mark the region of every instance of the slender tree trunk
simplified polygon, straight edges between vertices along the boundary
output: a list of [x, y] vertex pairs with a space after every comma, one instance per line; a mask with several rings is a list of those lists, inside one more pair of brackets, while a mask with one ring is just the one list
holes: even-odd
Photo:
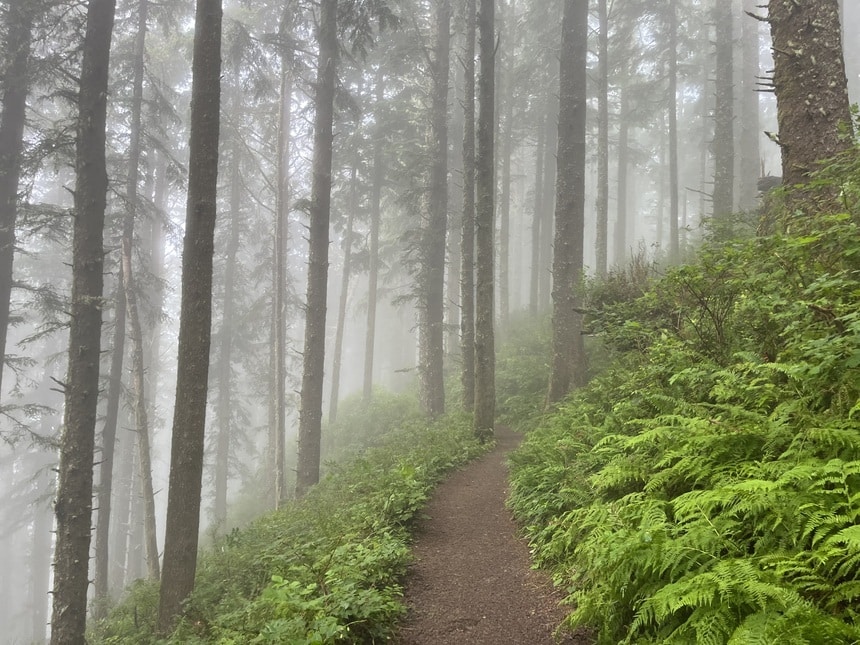
[[[457, 360], [461, 352], [460, 341], [461, 315], [460, 288], [461, 283], [462, 219], [459, 215], [455, 217], [450, 217], [447, 235], [446, 327], [446, 355]], [[463, 176], [462, 155], [454, 143], [449, 150], [450, 181], [448, 187], [448, 212], [461, 214], [463, 209], [463, 194], [462, 189], [453, 178]], [[451, 130], [449, 134], [449, 142], [462, 142], [464, 134], [464, 113], [460, 110], [454, 109], [451, 118]], [[464, 98], [464, 70], [462, 65], [454, 65], [455, 106], [462, 106]], [[459, 1], [456, 6], [456, 12], [453, 16], [453, 25], [465, 26], [464, 3]], [[456, 50], [459, 41], [452, 47]]]
[[479, 109], [477, 126], [476, 183], [477, 204], [475, 221], [476, 241], [475, 338], [475, 399], [474, 430], [480, 440], [485, 441], [493, 437], [495, 418], [495, 351], [494, 328], [494, 143], [494, 91], [495, 39], [494, 0], [480, 0], [479, 23], [480, 76], [478, 86]]
[[513, 52], [516, 40], [516, 23], [512, 5], [503, 0], [500, 5], [505, 17], [499, 26], [500, 32], [505, 33], [509, 41], [505, 49], [503, 82], [500, 96], [504, 105], [504, 128], [501, 132], [501, 179], [499, 221], [499, 319], [502, 330], [508, 327], [510, 318], [510, 276], [511, 180], [513, 139], [514, 99], [515, 95], [514, 84], [515, 78]]
[[555, 207], [555, 186], [557, 171], [556, 155], [557, 151], [557, 122], [559, 111], [559, 103], [556, 90], [550, 90], [548, 98], [549, 108], [545, 125], [545, 155], [543, 169], [543, 194], [542, 201], [543, 207], [541, 227], [541, 248], [540, 252], [541, 264], [539, 278], [539, 308], [541, 312], [548, 312], [551, 307], [553, 240], [554, 229], [553, 214]]
[[541, 241], [543, 222], [543, 183], [545, 147], [546, 143], [546, 129], [545, 122], [548, 117], [545, 106], [541, 120], [538, 124], [537, 141], [535, 161], [534, 206], [531, 231], [531, 263], [529, 301], [529, 309], [532, 317], [537, 316], [539, 309], [539, 278], [542, 264], [541, 259]]
[[376, 327], [376, 319], [378, 302], [379, 254], [379, 239], [381, 219], [381, 198], [384, 173], [382, 107], [384, 99], [384, 76], [383, 69], [380, 65], [376, 79], [376, 120], [373, 147], [373, 175], [371, 191], [370, 216], [370, 236], [368, 290], [368, 303], [363, 386], [363, 398], [366, 404], [370, 401], [372, 396]]
[[838, 0], [820, 0], [814, 3], [793, 3], [769, 0], [769, 16], [775, 62], [774, 83], [778, 107], [779, 137], [782, 153], [783, 182], [788, 186], [809, 182], [809, 173], [815, 170], [819, 162], [849, 148], [852, 140], [850, 136], [845, 136], [840, 129], [851, 127], [844, 59], [841, 44]]
[[584, 209], [585, 203], [585, 152], [588, 13], [588, 0], [565, 0], [562, 33], [560, 92], [560, 108], [558, 132], [558, 165], [553, 272], [553, 355], [548, 396], [550, 405], [559, 401], [573, 388], [585, 384], [585, 354], [581, 335], [582, 315], [578, 313], [583, 265]]
[[432, 156], [428, 205], [428, 217], [423, 236], [422, 253], [423, 260], [420, 279], [421, 299], [421, 354], [420, 367], [421, 399], [427, 413], [432, 418], [442, 415], [445, 409], [443, 364], [444, 350], [444, 288], [445, 242], [447, 226], [447, 144], [448, 136], [447, 113], [448, 85], [450, 66], [449, 58], [450, 36], [450, 8], [448, 0], [437, 0], [435, 63], [433, 67], [433, 92], [431, 110], [431, 136]]
[[107, 189], [105, 138], [109, 59], [116, 0], [91, 0], [88, 5], [78, 99], [79, 114], [77, 126], [72, 285], [68, 375], [66, 380], [64, 430], [61, 437], [58, 487], [55, 508], [57, 523], [55, 555], [51, 643], [55, 645], [85, 642], [85, 636], [89, 554], [91, 531], [95, 429], [98, 399], [104, 255], [103, 236]]
[[110, 590], [109, 568], [110, 554], [113, 550], [110, 544], [110, 532], [112, 513], [113, 469], [117, 442], [116, 438], [121, 395], [126, 329], [126, 304], [122, 263], [119, 264], [116, 290], [114, 320], [114, 336], [106, 405], [105, 420], [101, 436], [102, 451], [99, 467], [99, 484], [97, 494], [98, 511], [97, 516], [96, 531], [93, 611], [95, 618], [100, 619], [106, 615]]
[[713, 142], [714, 166], [713, 213], [715, 218], [724, 220], [734, 212], [734, 107], [733, 62], [734, 52], [732, 3], [721, 0], [715, 0], [714, 9], [714, 20], [716, 27], [716, 64], [715, 83], [716, 93], [714, 143]]
[[[230, 158], [229, 233], [224, 278], [223, 310], [218, 357], [217, 427], [215, 465], [214, 516], [217, 527], [223, 530], [227, 515], [227, 496], [232, 428], [232, 415], [233, 391], [232, 368], [236, 280], [241, 225], [242, 185], [241, 167], [242, 145], [239, 132], [234, 131]], [[242, 106], [240, 70], [238, 64], [233, 72], [235, 86], [233, 92], [232, 102], [233, 122], [239, 124], [242, 117]]]
[[[740, 103], [741, 111], [740, 186], [739, 205], [742, 210], [754, 210], [757, 205], [757, 182], [760, 172], [760, 119], [759, 96], [757, 84], [760, 75], [759, 52], [759, 22], [747, 15], [742, 15], [743, 60], [743, 74], [742, 97]], [[757, 11], [758, 0], [743, 0], [743, 10], [753, 13]]]
[[216, 208], [220, 114], [221, 32], [222, 12], [220, 0], [197, 0], [194, 40], [189, 174], [183, 261], [176, 397], [172, 434], [171, 457], [164, 552], [164, 572], [159, 597], [158, 630], [164, 634], [169, 632], [185, 601], [193, 589], [197, 555], [211, 330], [212, 272]]
[[117, 436], [117, 451], [120, 457], [112, 488], [115, 505], [111, 508], [111, 519], [109, 535], [109, 548], [107, 589], [109, 594], [112, 590], [124, 588], [129, 581], [126, 564], [129, 558], [129, 542], [132, 529], [130, 519], [134, 493], [134, 442], [127, 432]]
[[292, 26], [292, 13], [289, 7], [284, 12], [280, 26], [281, 40], [281, 71], [277, 170], [278, 174], [276, 216], [274, 244], [274, 279], [273, 312], [274, 358], [273, 435], [270, 444], [273, 457], [273, 475], [274, 507], [279, 508], [288, 496], [286, 481], [286, 364], [287, 320], [286, 299], [287, 295], [288, 231], [290, 188], [289, 159], [291, 136], [292, 114], [291, 110], [293, 90], [292, 75], [292, 50], [288, 48]]
[[337, 29], [337, 0], [321, 0], [318, 33], [319, 50], [316, 87], [311, 199], [309, 233], [308, 283], [306, 311], [303, 376], [302, 380], [298, 448], [297, 497], [301, 497], [319, 481], [320, 463], [322, 401], [324, 368], [330, 208], [334, 102], [337, 56], [338, 52]]
[[621, 88], [619, 123], [618, 165], [617, 172], [617, 205], [613, 244], [614, 252], [613, 263], [618, 266], [623, 266], [627, 260], [628, 242], [627, 235], [628, 221], [627, 204], [628, 200], [629, 152], [629, 91], [626, 86], [626, 78]]
[[677, 94], [678, 60], [677, 50], [678, 46], [678, 33], [677, 0], [671, 0], [669, 8], [669, 43], [668, 47], [669, 59], [668, 115], [669, 119], [668, 129], [669, 141], [669, 192], [670, 202], [669, 225], [669, 262], [677, 262], [679, 258], [679, 230], [678, 226], [679, 210], [679, 189], [678, 132], [678, 105]]
[[461, 326], [463, 406], [466, 411], [473, 411], [475, 403], [475, 273], [476, 161], [476, 85], [476, 0], [466, 0], [466, 33], [464, 59], [464, 104], [463, 171], [463, 201], [461, 259]]
[[352, 243], [354, 219], [355, 213], [358, 208], [357, 183], [357, 170], [355, 166], [351, 170], [350, 186], [351, 198], [350, 210], [348, 214], [345, 238], [344, 255], [341, 280], [341, 286], [334, 349], [332, 376], [332, 384], [329, 413], [329, 419], [332, 423], [336, 422], [339, 396], [342, 361], [344, 333], [345, 326], [352, 258]]
[[24, 128], [26, 120], [26, 100], [29, 86], [28, 63], [30, 58], [33, 11], [27, 2], [10, 2], [7, 17], [7, 30], [8, 38], [3, 49], [9, 63], [2, 80], [2, 114], [0, 118], [0, 397], [2, 397], [2, 377], [5, 360], [13, 273], [13, 263], [18, 200], [18, 187], [20, 175]]
[[596, 218], [596, 265], [595, 270], [598, 277], [606, 276], [608, 268], [608, 222], [609, 200], [609, 115], [608, 111], [609, 67], [608, 9], [607, 0], [598, 0], [599, 27], [598, 38], [598, 108], [597, 191]]

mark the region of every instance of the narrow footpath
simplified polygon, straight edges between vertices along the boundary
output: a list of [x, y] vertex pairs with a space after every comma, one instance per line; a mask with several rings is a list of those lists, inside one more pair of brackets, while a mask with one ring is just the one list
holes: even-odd
[[496, 449], [457, 473], [439, 486], [424, 512], [427, 517], [419, 522], [414, 549], [415, 559], [407, 578], [405, 597], [410, 612], [394, 641], [400, 645], [534, 645], [558, 643], [589, 645], [595, 641], [586, 633], [566, 634], [556, 641], [552, 634], [567, 612], [558, 605], [559, 596], [544, 573], [531, 570], [527, 544], [518, 536], [518, 529], [505, 505], [508, 472], [505, 462], [507, 454], [517, 446], [522, 437], [505, 428], [496, 428]]

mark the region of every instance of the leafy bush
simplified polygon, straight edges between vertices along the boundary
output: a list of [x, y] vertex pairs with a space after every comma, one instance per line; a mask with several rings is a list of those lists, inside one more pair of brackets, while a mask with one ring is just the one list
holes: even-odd
[[[467, 417], [449, 417], [431, 426], [406, 420], [400, 429], [389, 433], [379, 444], [346, 464], [332, 464], [326, 478], [303, 499], [263, 517], [245, 529], [236, 530], [218, 540], [213, 548], [200, 555], [195, 592], [189, 600], [185, 618], [167, 643], [282, 643], [309, 644], [377, 642], [390, 636], [396, 620], [403, 612], [400, 581], [409, 560], [408, 527], [436, 483], [448, 471], [472, 458], [483, 449], [473, 437]], [[95, 626], [90, 643], [155, 643], [154, 629], [157, 607], [157, 587], [141, 583], [105, 622]]]
[[619, 299], [602, 308], [595, 323], [618, 360], [534, 431], [513, 458], [511, 507], [525, 526], [537, 563], [549, 567], [575, 607], [567, 624], [595, 626], [601, 643], [851, 643], [860, 641], [857, 604], [860, 593], [860, 317], [860, 234], [855, 213], [811, 220], [793, 234], [706, 244], [696, 263], [673, 269], [632, 302]]

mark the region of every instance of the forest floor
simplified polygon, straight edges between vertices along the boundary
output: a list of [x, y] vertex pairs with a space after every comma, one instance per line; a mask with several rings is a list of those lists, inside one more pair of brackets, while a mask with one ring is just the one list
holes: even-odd
[[410, 611], [394, 641], [400, 645], [533, 645], [558, 643], [589, 645], [595, 641], [586, 631], [563, 635], [557, 641], [552, 634], [569, 609], [558, 605], [560, 597], [545, 572], [531, 570], [528, 546], [518, 534], [518, 528], [505, 504], [508, 472], [505, 456], [520, 443], [521, 436], [506, 428], [497, 428], [494, 450], [453, 475], [438, 487], [424, 511], [425, 516], [419, 523], [413, 550], [415, 558], [406, 580], [405, 599]]

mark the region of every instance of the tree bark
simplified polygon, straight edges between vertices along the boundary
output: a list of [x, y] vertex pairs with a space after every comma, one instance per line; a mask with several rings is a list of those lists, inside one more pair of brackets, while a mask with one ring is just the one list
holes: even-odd
[[221, 31], [222, 13], [221, 0], [198, 0], [195, 21], [195, 36], [194, 40], [189, 173], [183, 260], [176, 396], [172, 433], [171, 458], [165, 538], [163, 575], [159, 598], [158, 629], [163, 635], [169, 632], [185, 601], [193, 589], [197, 556], [211, 329], [212, 273], [216, 209], [220, 115]]
[[553, 268], [553, 354], [548, 396], [548, 403], [553, 404], [561, 400], [571, 388], [585, 384], [585, 354], [582, 339], [582, 315], [578, 313], [583, 265], [584, 208], [585, 202], [585, 150], [588, 12], [588, 0], [565, 0], [562, 33], [559, 124], [558, 129], [558, 165]]
[[333, 128], [336, 64], [338, 51], [337, 30], [337, 0], [321, 0], [318, 33], [319, 50], [316, 88], [312, 175], [312, 190], [310, 210], [308, 279], [303, 370], [298, 446], [298, 465], [296, 495], [301, 497], [319, 481], [320, 465], [322, 403], [324, 372], [327, 286]]
[[559, 103], [556, 90], [549, 90], [547, 101], [548, 109], [545, 125], [545, 140], [543, 172], [542, 220], [540, 230], [541, 238], [539, 282], [539, 312], [547, 312], [551, 309], [552, 265], [553, 251], [552, 246], [554, 230], [553, 215], [555, 207], [555, 185], [557, 173], [557, 124], [559, 109]]
[[480, 72], [478, 87], [478, 98], [479, 106], [477, 128], [476, 175], [476, 188], [477, 200], [475, 224], [476, 238], [475, 339], [475, 391], [474, 432], [482, 442], [491, 439], [494, 433], [495, 411], [494, 269], [494, 127], [495, 123], [494, 106], [495, 29], [494, 10], [494, 0], [480, 0], [478, 23], [479, 30]]
[[629, 120], [630, 116], [628, 79], [624, 79], [621, 89], [619, 120], [620, 124], [619, 129], [617, 181], [616, 218], [614, 229], [613, 242], [613, 263], [621, 268], [626, 263], [628, 248], [628, 238], [627, 234], [628, 222], [627, 204], [628, 200], [629, 154]]
[[432, 418], [442, 415], [445, 409], [443, 364], [444, 350], [444, 286], [445, 244], [447, 225], [447, 146], [448, 136], [447, 109], [450, 62], [449, 52], [450, 42], [450, 6], [448, 0], [437, 0], [435, 60], [432, 68], [433, 86], [430, 135], [431, 143], [431, 162], [427, 220], [423, 233], [422, 256], [423, 260], [419, 282], [421, 293], [421, 353], [420, 368], [421, 400], [428, 415]]
[[18, 201], [18, 187], [20, 176], [23, 145], [23, 135], [26, 119], [26, 101], [29, 85], [28, 68], [31, 46], [31, 33], [33, 21], [33, 9], [25, 2], [10, 2], [7, 17], [8, 39], [3, 50], [9, 64], [2, 79], [2, 114], [0, 118], [0, 397], [2, 397], [2, 378], [6, 352], [6, 345], [13, 278], [13, 264]]
[[678, 130], [678, 106], [677, 91], [678, 69], [678, 31], [677, 0], [671, 0], [668, 11], [669, 23], [668, 27], [669, 35], [668, 53], [669, 57], [668, 118], [669, 186], [670, 207], [669, 218], [669, 261], [673, 263], [678, 261], [680, 252], [679, 245], [679, 189]]
[[541, 241], [543, 224], [543, 185], [544, 163], [546, 140], [546, 129], [545, 122], [548, 118], [545, 105], [542, 116], [538, 124], [537, 141], [535, 156], [534, 202], [531, 232], [531, 264], [529, 298], [529, 310], [532, 317], [536, 317], [539, 310], [539, 290], [541, 267]]
[[[501, 178], [499, 226], [499, 320], [502, 331], [508, 327], [510, 319], [510, 259], [511, 181], [513, 141], [514, 99], [514, 71], [513, 50], [516, 37], [516, 21], [512, 11], [513, 7], [503, 0], [501, 6], [505, 12], [504, 21], [499, 28], [501, 32], [507, 31], [508, 44], [505, 50], [508, 54], [505, 58], [504, 68], [505, 68], [503, 87], [500, 94], [504, 104], [504, 128], [501, 134]], [[502, 24], [508, 25], [507, 30]]]
[[734, 212], [734, 106], [733, 61], [734, 53], [732, 3], [725, 0], [715, 0], [714, 9], [714, 20], [716, 27], [716, 67], [715, 80], [716, 102], [714, 115], [715, 123], [713, 149], [714, 163], [713, 214], [715, 219], [724, 220]]
[[347, 219], [340, 294], [333, 356], [332, 383], [329, 412], [329, 420], [332, 424], [337, 420], [344, 337], [350, 278], [352, 267], [352, 245], [353, 229], [355, 213], [359, 206], [357, 192], [357, 170], [355, 166], [351, 170], [350, 186], [351, 198], [350, 208]]
[[475, 166], [476, 144], [475, 134], [476, 122], [476, 65], [475, 61], [476, 37], [476, 0], [466, 0], [466, 31], [464, 61], [464, 96], [463, 179], [463, 201], [461, 255], [461, 334], [462, 362], [461, 381], [463, 389], [463, 408], [468, 411], [474, 410], [475, 400], [475, 264], [476, 170]]
[[59, 474], [55, 511], [57, 517], [51, 643], [55, 645], [85, 642], [85, 636], [89, 554], [91, 531], [95, 429], [98, 401], [104, 253], [103, 236], [107, 189], [105, 138], [109, 62], [116, 0], [91, 0], [88, 6], [79, 91], [75, 166], [77, 176], [74, 195], [74, 218], [71, 317], [68, 372], [65, 388], [64, 430], [61, 438]]
[[381, 200], [384, 172], [382, 106], [384, 99], [384, 79], [383, 66], [379, 67], [376, 78], [375, 98], [376, 106], [373, 148], [373, 174], [370, 204], [370, 233], [367, 324], [366, 328], [363, 388], [363, 401], [368, 404], [372, 397], [377, 309], [378, 303], [379, 253], [379, 239], [381, 219]]
[[782, 152], [783, 183], [788, 186], [808, 183], [810, 172], [817, 168], [819, 162], [851, 147], [851, 124], [837, 0], [820, 0], [816, 2], [793, 3], [786, 0], [769, 0], [769, 17], [775, 62], [774, 83], [778, 107], [779, 139]]
[[596, 233], [596, 262], [595, 271], [598, 277], [606, 276], [608, 269], [608, 221], [609, 199], [609, 122], [608, 103], [609, 81], [609, 62], [608, 13], [607, 0], [598, 0], [599, 27], [598, 38], [598, 123], [597, 176]]

